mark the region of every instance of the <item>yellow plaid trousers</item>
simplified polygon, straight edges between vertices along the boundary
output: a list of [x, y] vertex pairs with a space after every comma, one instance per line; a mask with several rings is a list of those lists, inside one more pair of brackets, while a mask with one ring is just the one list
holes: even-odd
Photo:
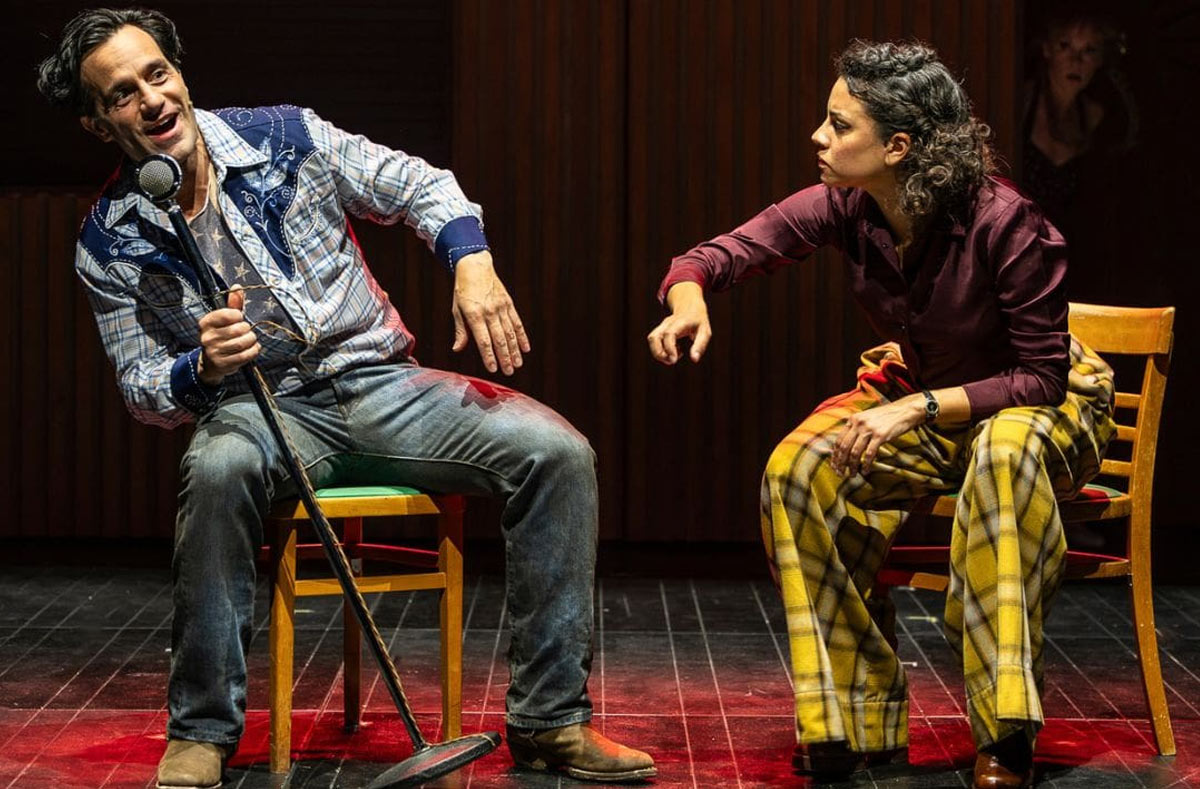
[[768, 463], [762, 485], [762, 530], [765, 547], [785, 605], [794, 685], [797, 742], [845, 741], [851, 749], [865, 753], [907, 746], [907, 687], [903, 666], [870, 616], [868, 603], [876, 575], [912, 501], [925, 496], [961, 491], [952, 530], [950, 580], [945, 609], [945, 633], [963, 661], [968, 711], [974, 739], [980, 747], [1023, 729], [1032, 740], [1043, 723], [1041, 703], [1043, 624], [1059, 582], [1066, 546], [1056, 501], [1073, 496], [1098, 471], [1103, 452], [1114, 432], [1112, 368], [1073, 338], [1069, 392], [1061, 406], [1011, 407], [975, 424], [954, 429], [921, 425], [882, 446], [870, 471], [843, 479], [830, 468], [829, 456], [848, 416], [915, 391], [894, 343], [864, 352], [856, 389], [825, 401], [775, 449]]

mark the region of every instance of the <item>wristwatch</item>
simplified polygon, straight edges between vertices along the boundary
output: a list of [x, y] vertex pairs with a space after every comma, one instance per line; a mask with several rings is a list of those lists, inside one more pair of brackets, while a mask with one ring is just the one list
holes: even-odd
[[940, 412], [940, 406], [937, 400], [929, 390], [920, 390], [926, 399], [925, 408], [924, 410], [926, 423], [931, 423], [936, 420]]

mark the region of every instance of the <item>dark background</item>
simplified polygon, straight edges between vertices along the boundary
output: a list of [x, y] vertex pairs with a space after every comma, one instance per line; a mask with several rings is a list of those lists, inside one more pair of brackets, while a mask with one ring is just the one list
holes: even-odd
[[[312, 106], [336, 124], [453, 168], [470, 197], [481, 203], [497, 262], [529, 328], [535, 349], [511, 384], [557, 408], [591, 438], [600, 458], [602, 538], [613, 543], [674, 545], [680, 555], [758, 541], [758, 479], [771, 448], [822, 398], [852, 386], [857, 354], [875, 339], [846, 293], [832, 254], [710, 299], [716, 339], [702, 365], [666, 369], [650, 361], [643, 337], [662, 315], [653, 294], [671, 257], [817, 179], [809, 136], [822, 117], [835, 54], [853, 37], [917, 37], [931, 42], [967, 87], [1012, 175], [1017, 176], [1027, 43], [1046, 5], [980, 0], [776, 0], [482, 0], [234, 2], [155, 3], [176, 20], [185, 43], [184, 72], [194, 99], [202, 107], [288, 103]], [[47, 108], [34, 88], [34, 66], [80, 3], [6, 3], [0, 181], [0, 386], [0, 497], [10, 505], [0, 530], [10, 551], [65, 538], [75, 544], [165, 542], [172, 530], [179, 455], [188, 435], [139, 426], [125, 413], [70, 264], [77, 221], [117, 160], [116, 150], [84, 134], [77, 121]], [[1158, 456], [1154, 524], [1159, 577], [1189, 580], [1198, 520], [1190, 501], [1200, 431], [1186, 403], [1200, 384], [1192, 357], [1198, 324], [1190, 304], [1200, 187], [1195, 141], [1200, 70], [1200, 10], [1193, 0], [1091, 4], [1111, 11], [1129, 38], [1123, 67], [1135, 90], [1141, 127], [1136, 147], [1090, 166], [1076, 208], [1090, 219], [1072, 238], [1072, 298], [1120, 305], [1177, 305], [1176, 347]], [[357, 223], [356, 230], [376, 274], [419, 339], [422, 362], [481, 375], [477, 357], [451, 355], [450, 279], [410, 233]], [[496, 506], [473, 506], [471, 534], [494, 536]]]

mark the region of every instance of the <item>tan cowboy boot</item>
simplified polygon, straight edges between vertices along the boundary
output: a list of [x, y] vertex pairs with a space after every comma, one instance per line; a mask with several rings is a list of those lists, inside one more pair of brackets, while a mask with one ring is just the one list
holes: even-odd
[[540, 771], [560, 771], [577, 780], [592, 781], [634, 781], [654, 777], [657, 773], [652, 757], [643, 752], [623, 746], [606, 738], [589, 725], [575, 724], [547, 730], [523, 730], [508, 726], [507, 731], [508, 747], [517, 766]]
[[157, 773], [157, 788], [162, 789], [214, 789], [221, 786], [224, 762], [228, 754], [226, 748], [216, 744], [178, 739], [168, 740], [167, 749], [159, 763]]

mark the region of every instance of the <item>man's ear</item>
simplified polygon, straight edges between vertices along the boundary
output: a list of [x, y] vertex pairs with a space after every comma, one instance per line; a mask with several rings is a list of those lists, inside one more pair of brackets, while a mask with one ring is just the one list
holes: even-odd
[[894, 166], [904, 159], [911, 147], [911, 138], [909, 134], [905, 132], [897, 132], [891, 136], [885, 146], [885, 161], [889, 166]]
[[105, 142], [113, 142], [113, 137], [104, 124], [98, 119], [91, 116], [81, 116], [79, 119], [83, 128], [100, 139]]

